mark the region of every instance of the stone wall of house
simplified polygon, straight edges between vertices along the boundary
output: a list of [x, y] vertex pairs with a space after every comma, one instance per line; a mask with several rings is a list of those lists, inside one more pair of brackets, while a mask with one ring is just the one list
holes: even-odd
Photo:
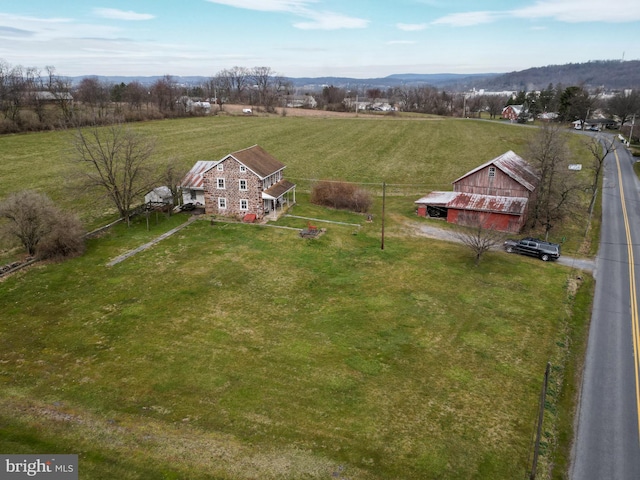
[[[242, 165], [233, 156], [224, 160], [203, 174], [205, 197], [205, 213], [227, 216], [236, 216], [240, 217], [252, 212], [259, 219], [264, 216], [264, 210], [262, 196], [262, 182], [259, 177], [248, 169], [241, 171]], [[226, 202], [226, 209], [219, 209], [219, 198], [224, 198]], [[247, 191], [240, 190], [240, 180], [246, 180], [247, 186]], [[241, 210], [241, 200], [247, 200], [248, 206], [247, 210]], [[224, 179], [224, 188], [219, 188], [218, 183], [219, 179]]]

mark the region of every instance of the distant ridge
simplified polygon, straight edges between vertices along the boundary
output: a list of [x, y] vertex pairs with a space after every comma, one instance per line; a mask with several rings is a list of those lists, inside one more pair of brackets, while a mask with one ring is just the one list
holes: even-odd
[[481, 85], [483, 89], [499, 91], [505, 90], [528, 91], [546, 89], [549, 84], [569, 86], [574, 85], [581, 85], [588, 89], [603, 88], [609, 90], [616, 90], [628, 88], [640, 89], [640, 60], [623, 61], [619, 60], [600, 60], [583, 63], [545, 66], [507, 73], [497, 76], [483, 79], [477, 82], [470, 82], [471, 86], [477, 87]]
[[[364, 79], [332, 76], [287, 78], [295, 87], [312, 91], [321, 90], [323, 86], [330, 85], [346, 89], [359, 87], [384, 89], [402, 86], [431, 86], [441, 89], [456, 91], [464, 91], [474, 88], [488, 91], [523, 90], [528, 91], [545, 89], [551, 84], [559, 86], [581, 85], [589, 89], [603, 88], [607, 90], [617, 90], [627, 88], [640, 88], [640, 60], [623, 61], [619, 60], [596, 60], [591, 62], [539, 67], [506, 73], [460, 74], [447, 73], [429, 74], [420, 74], [412, 73], [394, 74], [384, 77]], [[151, 85], [164, 76], [95, 76], [88, 75], [79, 77], [70, 77], [76, 83], [86, 77], [93, 77], [112, 83], [129, 83], [136, 80], [144, 85]], [[189, 85], [201, 84], [212, 77], [202, 76], [171, 76], [179, 83]]]

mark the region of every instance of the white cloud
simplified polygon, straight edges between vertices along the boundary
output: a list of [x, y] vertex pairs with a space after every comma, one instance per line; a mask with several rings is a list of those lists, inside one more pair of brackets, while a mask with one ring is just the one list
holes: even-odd
[[399, 29], [405, 31], [419, 31], [424, 30], [427, 28], [427, 24], [423, 23], [417, 24], [415, 24], [397, 23], [396, 26]]
[[599, 0], [537, 0], [529, 6], [506, 11], [477, 11], [454, 13], [440, 18], [431, 23], [438, 25], [446, 25], [456, 27], [464, 27], [491, 23], [497, 20], [506, 18], [535, 19], [545, 19], [568, 23], [597, 22], [613, 23], [634, 22], [640, 20], [640, 2], [636, 0], [617, 0], [615, 6], [607, 7]]
[[21, 36], [26, 41], [46, 41], [53, 40], [57, 38], [73, 38], [96, 37], [100, 36], [109, 37], [113, 37], [119, 34], [120, 30], [116, 28], [102, 25], [77, 23], [70, 19], [64, 18], [41, 18], [0, 13], [0, 29], [7, 33], [13, 32], [17, 36], [18, 32], [23, 32]]
[[614, 5], [607, 5], [597, 0], [538, 0], [533, 5], [513, 10], [509, 12], [513, 17], [537, 19], [547, 18], [569, 23], [592, 22], [609, 22], [614, 23], [631, 22], [640, 20], [640, 3], [636, 0], [617, 0]]
[[302, 15], [310, 19], [312, 21], [298, 22], [294, 23], [294, 27], [305, 30], [309, 30], [313, 29], [320, 30], [333, 30], [347, 28], [347, 29], [366, 28], [369, 22], [367, 20], [345, 16], [340, 14], [329, 12], [322, 12], [318, 13], [309, 11]]
[[471, 26], [490, 23], [494, 21], [502, 15], [498, 12], [484, 11], [478, 11], [476, 12], [466, 12], [447, 15], [436, 20], [432, 23], [436, 25], [447, 25], [455, 27], [462, 27]]
[[94, 8], [94, 13], [99, 16], [103, 18], [121, 20], [131, 21], [148, 20], [155, 18], [155, 16], [151, 14], [138, 13], [131, 11], [125, 11], [116, 9], [108, 8]]
[[337, 13], [324, 11], [320, 12], [309, 8], [318, 1], [316, 0], [207, 0], [208, 2], [238, 8], [261, 11], [272, 12], [281, 12], [290, 13], [296, 16], [304, 18], [304, 21], [294, 22], [293, 27], [304, 30], [326, 30], [347, 29], [364, 28], [368, 25], [369, 21], [361, 18], [351, 17]]
[[252, 10], [278, 12], [294, 12], [294, 13], [300, 9], [305, 9], [310, 4], [315, 3], [315, 0], [207, 0], [208, 2], [239, 8]]

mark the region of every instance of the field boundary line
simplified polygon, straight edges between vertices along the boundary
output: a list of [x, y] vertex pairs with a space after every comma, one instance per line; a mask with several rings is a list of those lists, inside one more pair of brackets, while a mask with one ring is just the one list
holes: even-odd
[[316, 218], [299, 216], [286, 214], [285, 217], [287, 217], [301, 219], [320, 222], [350, 226], [355, 226], [360, 227], [363, 225], [350, 223], [327, 220], [325, 220]]
[[151, 241], [144, 244], [137, 248], [124, 253], [113, 259], [106, 264], [106, 266], [110, 267], [115, 265], [127, 259], [136, 254], [148, 249], [149, 248], [179, 231], [190, 224], [197, 219], [197, 216], [191, 216], [186, 222], [161, 235], [157, 237]]

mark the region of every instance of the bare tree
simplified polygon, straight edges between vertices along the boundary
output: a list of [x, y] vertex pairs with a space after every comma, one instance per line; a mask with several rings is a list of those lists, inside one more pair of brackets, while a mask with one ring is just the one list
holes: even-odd
[[503, 234], [496, 230], [494, 230], [492, 225], [486, 225], [483, 216], [476, 211], [471, 213], [466, 213], [460, 220], [464, 226], [460, 225], [454, 234], [457, 239], [472, 251], [474, 258], [474, 265], [478, 266], [484, 254], [502, 243], [503, 239]]
[[250, 76], [250, 72], [247, 68], [235, 66], [231, 69], [226, 69], [218, 73], [217, 76], [223, 88], [229, 96], [230, 101], [239, 102], [243, 100], [245, 92], [248, 86]]
[[640, 114], [640, 92], [634, 90], [632, 91], [623, 91], [617, 94], [608, 101], [607, 108], [608, 112], [619, 117], [622, 125], [635, 114]]
[[598, 189], [598, 185], [603, 172], [605, 159], [609, 154], [615, 150], [615, 142], [613, 138], [601, 138], [591, 137], [589, 141], [585, 143], [587, 148], [590, 152], [593, 160], [590, 168], [593, 173], [593, 177], [591, 185], [589, 189], [591, 193], [591, 198], [588, 211], [590, 217], [592, 215], [595, 204]]
[[77, 88], [77, 99], [82, 102], [87, 106], [91, 108], [98, 117], [102, 117], [106, 115], [107, 107], [110, 101], [110, 86], [100, 81], [94, 77], [87, 77], [82, 79]]
[[0, 216], [8, 221], [3, 226], [4, 236], [17, 239], [25, 249], [30, 256], [34, 256], [39, 242], [51, 231], [51, 225], [48, 219], [49, 213], [53, 208], [53, 204], [47, 196], [33, 191], [22, 191], [10, 195], [0, 206]]
[[488, 110], [491, 119], [493, 119], [500, 114], [505, 106], [508, 99], [506, 96], [498, 95], [485, 95], [484, 97]]
[[258, 94], [258, 103], [268, 111], [273, 111], [274, 106], [270, 100], [272, 97], [270, 90], [273, 82], [274, 73], [270, 67], [266, 67], [255, 67], [249, 72], [249, 77], [257, 90]]
[[139, 111], [142, 109], [142, 105], [148, 101], [150, 94], [148, 90], [140, 82], [134, 81], [126, 85], [123, 95], [123, 99], [129, 104], [129, 109], [134, 111], [134, 109]]
[[55, 68], [51, 66], [46, 66], [47, 76], [46, 90], [51, 94], [55, 102], [60, 109], [62, 117], [63, 124], [68, 125], [72, 122], [73, 116], [73, 98], [71, 94], [71, 80], [63, 78], [55, 74]]
[[0, 108], [5, 118], [15, 123], [19, 122], [19, 114], [25, 103], [25, 87], [24, 70], [20, 65], [12, 67], [3, 61], [0, 64]]
[[186, 174], [186, 170], [176, 167], [174, 160], [170, 160], [162, 172], [162, 183], [168, 187], [171, 192], [174, 207], [181, 204], [181, 194], [180, 183]]
[[179, 94], [179, 87], [175, 79], [171, 75], [166, 75], [162, 78], [157, 80], [151, 87], [150, 91], [153, 98], [156, 102], [160, 112], [173, 112], [177, 106], [177, 101]]
[[85, 185], [102, 191], [129, 225], [132, 207], [137, 199], [153, 188], [157, 180], [153, 175], [151, 165], [151, 156], [154, 150], [155, 143], [152, 139], [141, 136], [119, 124], [114, 124], [108, 127], [100, 128], [96, 126], [85, 129], [78, 129], [74, 141], [74, 146], [77, 153], [77, 161], [82, 165], [87, 167], [83, 169]]
[[583, 189], [573, 172], [568, 169], [569, 157], [565, 134], [559, 125], [546, 124], [538, 130], [528, 145], [528, 158], [539, 176], [539, 181], [535, 191], [535, 196], [529, 210], [529, 220], [533, 229], [538, 225], [545, 227], [545, 238], [547, 238], [550, 231], [557, 222], [562, 220], [572, 211], [576, 211], [576, 194]]

